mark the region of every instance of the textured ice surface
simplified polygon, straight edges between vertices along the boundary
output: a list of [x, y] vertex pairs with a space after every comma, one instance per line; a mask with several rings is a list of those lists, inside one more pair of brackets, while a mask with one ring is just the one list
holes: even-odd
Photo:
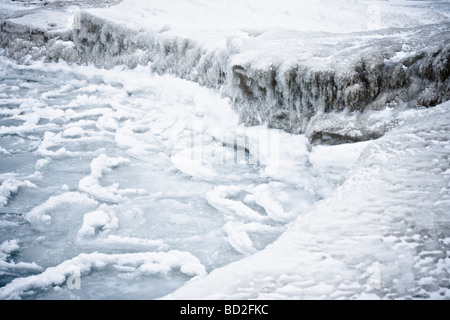
[[311, 211], [297, 218], [283, 235], [264, 250], [244, 259], [213, 271], [203, 279], [190, 283], [167, 297], [173, 299], [374, 299], [418, 298], [423, 299], [446, 299], [450, 297], [449, 283], [450, 261], [449, 239], [450, 177], [449, 172], [450, 103], [446, 102], [436, 108], [405, 112], [401, 118], [401, 124], [383, 137], [369, 144], [347, 175], [345, 180], [331, 196], [315, 205]]
[[[55, 64], [34, 63], [24, 67], [2, 57], [1, 144], [2, 148], [0, 177], [2, 185], [0, 278], [2, 299], [153, 298], [163, 297], [177, 289], [170, 298], [448, 298], [449, 238], [448, 224], [449, 194], [448, 103], [430, 109], [399, 112], [390, 132], [378, 140], [353, 144], [310, 146], [305, 137], [263, 127], [242, 127], [227, 101], [214, 92], [190, 82], [169, 77], [150, 75], [147, 68], [104, 70]], [[188, 160], [180, 166], [172, 159], [181, 154]], [[34, 119], [34, 125], [24, 125], [25, 119]], [[200, 278], [183, 286], [194, 277]]]
[[[342, 174], [346, 172], [357, 157], [328, 174], [328, 169], [320, 160], [311, 165], [306, 138], [262, 126], [251, 128], [239, 125], [238, 116], [232, 109], [228, 99], [221, 98], [219, 93], [190, 82], [169, 76], [152, 75], [148, 67], [103, 70], [88, 66], [35, 62], [23, 66], [1, 57], [0, 142], [2, 152], [0, 159], [0, 239], [2, 243], [1, 282], [0, 295], [1, 299], [156, 298], [166, 295], [192, 278], [261, 250], [283, 233], [288, 224], [335, 188]], [[347, 147], [360, 154], [361, 145]], [[79, 274], [81, 290], [74, 289]]]
[[[381, 136], [386, 130], [386, 126], [376, 126], [363, 120], [354, 123], [362, 110], [401, 106], [403, 104], [429, 106], [449, 100], [449, 8], [447, 3], [398, 1], [383, 2], [345, 1], [308, 1], [256, 2], [250, 1], [228, 3], [214, 1], [207, 5], [198, 2], [184, 1], [169, 2], [125, 1], [113, 8], [82, 11], [80, 17], [81, 27], [74, 32], [74, 42], [84, 56], [102, 67], [122, 63], [132, 66], [138, 63], [150, 63], [152, 69], [160, 73], [170, 73], [211, 87], [220, 88], [223, 94], [230, 97], [243, 122], [250, 125], [263, 124], [293, 132], [307, 132], [310, 140], [324, 142], [328, 136], [343, 140], [365, 140]], [[348, 117], [340, 117], [344, 127], [350, 123], [356, 126], [355, 130], [344, 130], [333, 124], [329, 126], [310, 124], [310, 120], [332, 111], [355, 112]]]
[[[21, 65], [1, 57], [0, 67], [0, 299], [264, 298], [281, 299], [312, 298], [449, 298], [449, 183], [448, 102], [426, 111], [419, 106], [434, 106], [449, 99], [449, 5], [447, 1], [171, 1], [124, 1], [114, 8], [86, 9], [118, 3], [91, 1], [48, 1], [46, 6], [38, 2], [0, 0], [2, 54], [15, 58]], [[63, 60], [87, 66], [46, 63]], [[215, 89], [207, 89], [172, 75]], [[370, 139], [374, 142], [345, 143]]]
[[[68, 3], [60, 8], [50, 7], [12, 16], [3, 23], [0, 42], [6, 48], [7, 54], [23, 62], [44, 57], [48, 60], [64, 59], [69, 62], [93, 62], [98, 66], [111, 67], [122, 63], [133, 67], [139, 64], [150, 65], [152, 71], [171, 74], [221, 90], [222, 94], [230, 98], [243, 123], [250, 125], [264, 124], [296, 133], [306, 133], [311, 142], [344, 141], [358, 141], [380, 137], [389, 127], [389, 123], [378, 125], [366, 121], [367, 115], [363, 111], [408, 106], [434, 106], [449, 99], [450, 7], [447, 1], [353, 1], [349, 0], [329, 1], [296, 1], [292, 0], [272, 1], [168, 1], [126, 0], [117, 5], [106, 8], [84, 9], [87, 4], [80, 3], [81, 10], [69, 9]], [[330, 112], [338, 112], [338, 124], [328, 120]], [[72, 18], [72, 22], [64, 25], [63, 20]]]

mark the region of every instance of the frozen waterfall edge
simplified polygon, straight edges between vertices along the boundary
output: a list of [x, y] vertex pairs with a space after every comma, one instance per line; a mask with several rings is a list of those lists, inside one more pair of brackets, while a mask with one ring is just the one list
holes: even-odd
[[208, 47], [194, 40], [178, 36], [164, 30], [154, 31], [133, 29], [83, 10], [80, 13], [78, 28], [53, 31], [35, 29], [6, 20], [1, 23], [0, 44], [8, 55], [23, 63], [30, 59], [39, 59], [45, 57], [46, 61], [64, 60], [70, 63], [92, 63], [99, 67], [108, 68], [119, 65], [135, 66], [149, 64], [154, 72], [161, 74], [167, 73], [219, 90], [230, 99], [234, 107], [238, 111], [242, 122], [248, 125], [264, 124], [293, 133], [305, 133], [312, 143], [338, 143], [344, 141], [360, 141], [380, 137], [390, 128], [389, 123], [370, 123], [364, 115], [366, 110], [394, 109], [400, 107], [431, 107], [450, 100], [450, 22], [405, 29], [388, 29], [380, 31], [334, 35], [325, 33], [307, 34], [295, 31], [295, 39], [302, 39], [304, 48], [287, 62], [286, 57], [268, 52], [256, 54], [247, 48], [264, 41], [268, 49], [276, 46], [277, 31], [243, 39], [229, 38], [219, 46]]

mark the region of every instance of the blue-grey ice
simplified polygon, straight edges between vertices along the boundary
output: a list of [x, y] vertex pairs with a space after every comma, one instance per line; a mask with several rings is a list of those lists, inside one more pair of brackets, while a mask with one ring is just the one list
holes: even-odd
[[326, 1], [253, 1], [131, 1], [47, 1], [46, 7], [38, 2], [0, 0], [0, 257], [0, 299], [450, 299], [450, 85], [450, 7], [447, 1]]

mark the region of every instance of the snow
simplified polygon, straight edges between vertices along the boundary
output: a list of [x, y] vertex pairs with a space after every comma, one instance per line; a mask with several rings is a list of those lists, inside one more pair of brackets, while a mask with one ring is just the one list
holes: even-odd
[[8, 201], [8, 200], [11, 196], [19, 191], [19, 188], [26, 187], [30, 188], [34, 188], [37, 186], [28, 180], [22, 181], [14, 179], [8, 179], [4, 181], [3, 181], [1, 185], [0, 186], [0, 205], [3, 207], [7, 205]]
[[2, 252], [2, 254], [11, 254], [11, 253], [19, 250], [20, 248], [18, 244], [17, 240], [13, 239], [13, 240], [4, 241], [0, 246], [0, 252]]
[[[447, 70], [449, 6], [447, 2], [395, 0], [391, 1], [340, 0], [336, 1], [315, 0], [311, 1], [233, 1], [225, 3], [218, 1], [130, 1], [126, 0], [115, 6], [87, 9], [85, 2], [80, 3], [81, 10], [75, 10], [66, 3], [58, 9], [53, 6], [21, 14], [6, 20], [2, 35], [7, 54], [25, 63], [45, 57], [46, 61], [91, 62], [101, 67], [149, 65], [151, 70], [160, 74], [170, 74], [218, 89], [231, 100], [242, 122], [250, 125], [261, 124], [295, 133], [307, 133], [309, 140], [336, 138], [354, 142], [380, 137], [388, 128], [360, 115], [360, 111], [384, 109], [387, 105], [433, 106], [449, 99]], [[61, 18], [73, 15], [78, 23], [71, 29], [56, 23], [58, 30], [42, 30], [54, 14], [61, 14]], [[343, 117], [337, 121], [328, 121], [319, 117], [328, 111], [354, 112], [349, 118]], [[44, 25], [30, 37], [26, 19]], [[116, 126], [114, 120], [105, 118], [105, 123], [98, 125]]]
[[201, 179], [206, 180], [213, 180], [216, 178], [217, 174], [209, 168], [204, 166], [199, 160], [195, 160], [190, 159], [192, 153], [190, 150], [186, 150], [175, 155], [171, 157], [171, 161], [177, 169], [192, 177]]
[[[8, 179], [33, 182], [35, 188], [18, 187], [16, 196], [7, 202], [0, 227], [24, 243], [18, 263], [35, 263], [45, 270], [41, 276], [35, 270], [15, 272], [5, 285], [11, 284], [4, 298], [56, 298], [104, 297], [98, 286], [92, 285], [101, 274], [96, 271], [82, 273], [82, 288], [80, 292], [61, 290], [59, 280], [45, 282], [46, 271], [73, 259], [82, 253], [121, 254], [180, 251], [186, 252], [198, 258], [202, 266], [187, 264], [180, 269], [184, 276], [171, 272], [159, 279], [158, 265], [146, 267], [141, 280], [150, 286], [151, 298], [157, 298], [169, 293], [193, 277], [229, 263], [262, 249], [280, 235], [286, 227], [283, 219], [271, 219], [265, 210], [281, 207], [289, 212], [297, 205], [291, 197], [303, 198], [301, 209], [306, 211], [320, 198], [286, 181], [277, 185], [267, 180], [277, 178], [265, 170], [269, 165], [275, 169], [279, 151], [286, 160], [296, 164], [298, 154], [287, 147], [278, 147], [280, 136], [299, 146], [303, 161], [307, 155], [306, 139], [264, 127], [247, 128], [239, 124], [238, 117], [227, 100], [217, 92], [174, 77], [152, 75], [147, 66], [131, 70], [119, 67], [112, 70], [93, 69], [89, 66], [70, 66], [64, 63], [48, 64], [37, 62], [24, 66], [3, 58], [2, 62], [11, 82], [4, 88], [8, 95], [7, 101], [21, 107], [21, 113], [7, 111], [12, 109], [1, 106], [5, 117], [2, 147], [10, 153], [2, 156], [1, 176], [4, 185], [9, 185]], [[128, 266], [125, 262], [117, 268], [105, 267], [104, 277], [118, 286], [108, 291], [108, 297], [124, 298], [120, 283], [128, 278], [138, 279], [126, 273]], [[11, 91], [10, 87], [41, 75], [49, 80], [32, 82], [28, 87]], [[33, 277], [33, 285], [14, 288], [11, 281]], [[137, 281], [130, 288], [134, 292], [126, 297], [142, 297], [142, 289]], [[36, 125], [23, 127], [23, 116], [35, 120]], [[269, 190], [277, 195], [270, 195], [272, 203], [264, 203], [261, 199]], [[305, 175], [304, 186], [315, 182]], [[43, 284], [42, 290], [27, 289]], [[328, 178], [323, 176], [322, 183], [328, 185]], [[22, 226], [14, 230], [10, 226]]]
[[58, 27], [66, 29], [67, 21], [68, 17], [58, 12], [46, 11], [48, 12], [39, 12], [26, 15], [18, 18], [12, 19], [10, 21], [17, 24], [27, 24], [30, 28], [35, 29], [49, 31], [58, 30]]
[[[101, 154], [101, 155], [93, 159], [90, 166], [91, 172], [89, 176], [87, 176], [80, 180], [78, 187], [81, 191], [85, 192], [91, 195], [96, 199], [108, 202], [117, 202], [121, 200], [121, 190], [118, 190], [119, 184], [115, 183], [106, 187], [100, 185], [100, 180], [105, 172], [109, 172], [114, 168], [122, 164], [130, 162], [128, 159], [122, 157], [114, 158], [107, 157], [105, 154]], [[130, 189], [125, 192], [139, 192], [139, 190]]]
[[[354, 141], [380, 137], [387, 129], [358, 114], [362, 109], [379, 110], [390, 104], [397, 106], [404, 104], [436, 105], [449, 99], [448, 82], [442, 71], [447, 68], [445, 55], [448, 50], [448, 30], [449, 12], [447, 3], [400, 1], [300, 1], [284, 0], [280, 2], [247, 0], [227, 2], [210, 1], [206, 4], [198, 1], [124, 1], [118, 5], [105, 9], [91, 9], [81, 12], [81, 22], [90, 26], [89, 31], [82, 28], [74, 34], [74, 44], [88, 54], [92, 62], [99, 66], [150, 64], [152, 70], [162, 74], [169, 73], [218, 89], [232, 101], [234, 108], [238, 110], [242, 122], [252, 125], [264, 124], [296, 133], [308, 132], [311, 141], [321, 137], [322, 132]], [[339, 111], [352, 111], [359, 121], [343, 117], [340, 122], [315, 119], [320, 128], [309, 123], [317, 115], [330, 110]], [[427, 83], [429, 72], [437, 74], [438, 83]], [[443, 57], [433, 58], [437, 51]], [[431, 63], [433, 70], [423, 67]], [[418, 76], [423, 82], [414, 81]]]
[[46, 165], [50, 163], [50, 160], [46, 159], [40, 159], [36, 161], [35, 168], [37, 170], [39, 170], [46, 166]]
[[232, 222], [229, 222], [224, 225], [224, 229], [227, 234], [227, 240], [231, 245], [234, 248], [241, 253], [246, 254], [252, 254], [257, 251], [253, 245], [253, 243], [245, 229], [240, 227], [240, 225], [237, 225]]
[[6, 155], [10, 154], [9, 151], [8, 151], [4, 148], [1, 147], [0, 149], [0, 153], [4, 155]]
[[34, 263], [26, 263], [22, 262], [16, 263], [12, 258], [11, 260], [11, 255], [17, 253], [20, 249], [19, 243], [16, 239], [7, 240], [3, 241], [0, 245], [0, 276], [5, 277], [9, 276], [15, 272], [38, 272], [43, 269]]
[[67, 205], [73, 204], [96, 205], [97, 201], [90, 199], [87, 195], [76, 192], [67, 192], [61, 194], [57, 196], [53, 196], [49, 198], [43, 203], [35, 207], [29, 212], [25, 214], [26, 219], [33, 224], [50, 224], [52, 217], [49, 213], [60, 210]]
[[78, 233], [79, 236], [87, 236], [94, 235], [100, 229], [102, 233], [107, 232], [111, 229], [116, 229], [118, 226], [118, 221], [117, 217], [109, 215], [101, 210], [91, 212], [84, 215], [83, 220], [83, 224]]
[[89, 12], [105, 18], [131, 27], [140, 30], [151, 29], [163, 33], [176, 34], [202, 41], [210, 40], [219, 41], [233, 33], [245, 33], [249, 36], [256, 36], [267, 30], [274, 29], [305, 31], [318, 31], [340, 33], [361, 31], [435, 23], [446, 20], [448, 16], [446, 12], [436, 15], [433, 9], [425, 6], [427, 2], [425, 1], [416, 6], [411, 5], [409, 1], [370, 1], [328, 0], [296, 1], [292, 0], [266, 1], [247, 0], [243, 1], [232, 0], [225, 3], [217, 0], [203, 1], [186, 1], [178, 0], [169, 2], [154, 0], [125, 0], [118, 5], [105, 9], [90, 9]]
[[266, 220], [266, 218], [254, 210], [245, 205], [244, 202], [227, 199], [227, 197], [231, 197], [236, 196], [243, 191], [240, 187], [236, 186], [218, 186], [211, 191], [206, 194], [206, 198], [209, 204], [221, 211], [231, 216], [235, 215], [240, 216], [248, 220], [253, 221], [261, 221]]
[[70, 138], [74, 138], [79, 137], [83, 135], [84, 131], [81, 127], [72, 127], [63, 131], [62, 136], [66, 138], [68, 137]]
[[[448, 298], [445, 277], [447, 272], [437, 266], [436, 259], [446, 257], [447, 249], [440, 242], [448, 236], [432, 231], [448, 223], [448, 204], [436, 203], [437, 198], [450, 196], [448, 186], [448, 175], [442, 175], [442, 169], [432, 159], [446, 159], [448, 155], [449, 119], [448, 102], [432, 109], [416, 111], [414, 120], [410, 118], [382, 138], [368, 145], [355, 165], [349, 172], [344, 182], [332, 196], [320, 202], [308, 213], [297, 218], [295, 222], [279, 239], [262, 251], [212, 272], [205, 278], [188, 284], [167, 297], [171, 299], [278, 299], [363, 299], [380, 297], [389, 298]], [[274, 285], [268, 286], [267, 279], [270, 275]], [[424, 247], [435, 250], [422, 251]]]
[[113, 168], [125, 163], [127, 163], [130, 161], [128, 159], [120, 157], [116, 158], [110, 158], [103, 154], [93, 159], [90, 166], [91, 170], [91, 174], [90, 174], [93, 178], [98, 179], [102, 177], [103, 173], [107, 172], [112, 170]]
[[201, 276], [205, 274], [204, 268], [195, 257], [186, 252], [174, 251], [167, 252], [155, 252], [107, 255], [101, 253], [81, 254], [56, 266], [47, 269], [39, 275], [32, 276], [16, 279], [4, 287], [0, 288], [0, 296], [2, 300], [10, 299], [14, 299], [25, 293], [34, 289], [62, 285], [68, 280], [66, 279], [76, 273], [83, 275], [92, 272], [92, 269], [102, 270], [111, 265], [120, 271], [122, 266], [127, 267], [124, 271], [127, 278], [131, 279], [140, 277], [150, 274], [165, 274], [169, 272], [173, 269], [177, 269], [182, 273], [192, 276]]
[[262, 184], [257, 187], [253, 190], [254, 194], [254, 201], [262, 207], [264, 208], [268, 216], [275, 221], [287, 222], [292, 220], [294, 214], [289, 212], [285, 212], [283, 207], [278, 200], [273, 198], [274, 193], [268, 184]]
[[[366, 1], [362, 0], [198, 1], [46, 1], [48, 5], [0, 0], [1, 33], [0, 85], [0, 299], [448, 299], [449, 253], [448, 213], [450, 204], [448, 52], [450, 9], [447, 1]], [[82, 282], [79, 291], [70, 287], [73, 280]]]

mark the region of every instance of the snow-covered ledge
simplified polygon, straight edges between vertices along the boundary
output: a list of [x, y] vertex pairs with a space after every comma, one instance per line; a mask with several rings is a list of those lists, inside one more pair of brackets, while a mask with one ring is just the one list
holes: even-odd
[[[19, 60], [43, 57], [49, 60], [63, 59], [69, 62], [92, 63], [99, 67], [111, 67], [124, 64], [131, 67], [141, 64], [150, 64], [152, 70], [160, 74], [168, 73], [218, 89], [232, 101], [243, 122], [249, 125], [263, 124], [295, 133], [306, 133], [311, 142], [331, 142], [367, 140], [381, 136], [390, 128], [390, 120], [380, 122], [380, 117], [368, 122], [365, 110], [381, 110], [395, 113], [392, 109], [421, 106], [433, 106], [450, 99], [450, 27], [449, 10], [440, 6], [428, 6], [428, 2], [394, 1], [296, 1], [292, 0], [268, 1], [208, 1], [207, 6], [201, 1], [163, 1], [126, 0], [116, 6], [78, 10], [72, 6], [48, 22], [53, 13], [38, 11], [20, 18], [8, 19], [1, 24], [1, 45]], [[66, 28], [56, 28], [72, 17], [71, 35]]]

